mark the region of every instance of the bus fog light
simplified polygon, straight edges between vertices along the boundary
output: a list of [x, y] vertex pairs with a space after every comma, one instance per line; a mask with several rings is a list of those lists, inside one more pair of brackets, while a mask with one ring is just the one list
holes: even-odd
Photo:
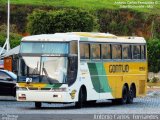
[[21, 100], [26, 100], [26, 95], [24, 94], [18, 94], [18, 99]]
[[24, 94], [20, 94], [17, 96], [22, 97], [26, 97], [26, 95]]

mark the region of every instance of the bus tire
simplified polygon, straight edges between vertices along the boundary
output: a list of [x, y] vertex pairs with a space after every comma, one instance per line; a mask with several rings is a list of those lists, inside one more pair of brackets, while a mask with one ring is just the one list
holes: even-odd
[[35, 108], [41, 108], [42, 104], [41, 102], [35, 102]]
[[122, 93], [121, 104], [126, 104], [127, 103], [128, 95], [128, 90], [126, 84], [123, 88]]
[[82, 108], [83, 106], [86, 102], [87, 94], [86, 95], [86, 90], [85, 89], [81, 87], [80, 91], [79, 92], [78, 102], [75, 103], [75, 107], [78, 108]]
[[131, 85], [128, 96], [127, 102], [128, 104], [132, 104], [135, 96], [136, 96], [135, 93], [136, 95], [136, 90], [134, 86], [132, 85]]
[[126, 104], [127, 103], [128, 95], [128, 90], [126, 85], [124, 85], [122, 91], [122, 98], [118, 99], [113, 99], [112, 102], [114, 104]]

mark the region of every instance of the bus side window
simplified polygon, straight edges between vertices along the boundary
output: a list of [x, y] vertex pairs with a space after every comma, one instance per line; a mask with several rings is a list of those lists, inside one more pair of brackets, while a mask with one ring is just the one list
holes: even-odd
[[113, 44], [112, 47], [112, 58], [115, 59], [122, 59], [122, 50], [120, 49], [122, 49], [121, 46], [122, 45], [117, 45]]
[[140, 45], [133, 45], [133, 59], [140, 59]]
[[141, 59], [146, 59], [146, 54], [145, 45], [141, 45]]
[[91, 44], [91, 58], [94, 59], [100, 59], [100, 44]]
[[78, 49], [77, 45], [78, 45], [77, 41], [71, 41], [70, 44], [70, 53], [73, 54], [78, 54]]
[[80, 43], [80, 58], [83, 59], [89, 59], [90, 58], [89, 53], [90, 47], [89, 49], [89, 44], [84, 43]]
[[105, 59], [111, 59], [111, 49], [110, 44], [102, 44], [102, 58]]
[[122, 45], [123, 49], [122, 47], [122, 53], [123, 59], [131, 59], [131, 54], [132, 56], [131, 51], [131, 46], [126, 44]]

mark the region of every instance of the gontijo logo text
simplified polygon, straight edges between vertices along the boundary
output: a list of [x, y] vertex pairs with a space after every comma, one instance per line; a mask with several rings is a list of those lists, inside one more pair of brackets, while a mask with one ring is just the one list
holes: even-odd
[[117, 65], [109, 65], [109, 72], [112, 73], [120, 72], [123, 73], [129, 72], [129, 65], [128, 64], [124, 65], [119, 65], [121, 64]]

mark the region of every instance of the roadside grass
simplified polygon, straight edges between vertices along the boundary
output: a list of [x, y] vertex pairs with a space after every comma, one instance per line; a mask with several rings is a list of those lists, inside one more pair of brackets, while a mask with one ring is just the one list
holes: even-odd
[[[149, 13], [154, 14], [160, 14], [160, 1], [158, 0], [10, 0], [11, 2], [11, 4], [24, 5], [46, 6], [63, 7], [74, 7], [86, 9], [92, 10], [107, 9], [120, 9], [120, 7], [122, 4], [121, 5], [115, 2], [138, 2], [136, 1], [145, 2], [159, 2], [156, 4], [151, 4], [149, 5], [153, 5], [153, 8], [147, 8], [147, 7], [149, 4], [144, 4], [145, 8], [141, 7], [136, 7], [134, 6], [139, 6], [143, 4], [130, 4], [130, 9], [135, 10], [141, 12]], [[7, 0], [0, 0], [1, 5], [7, 3]]]

